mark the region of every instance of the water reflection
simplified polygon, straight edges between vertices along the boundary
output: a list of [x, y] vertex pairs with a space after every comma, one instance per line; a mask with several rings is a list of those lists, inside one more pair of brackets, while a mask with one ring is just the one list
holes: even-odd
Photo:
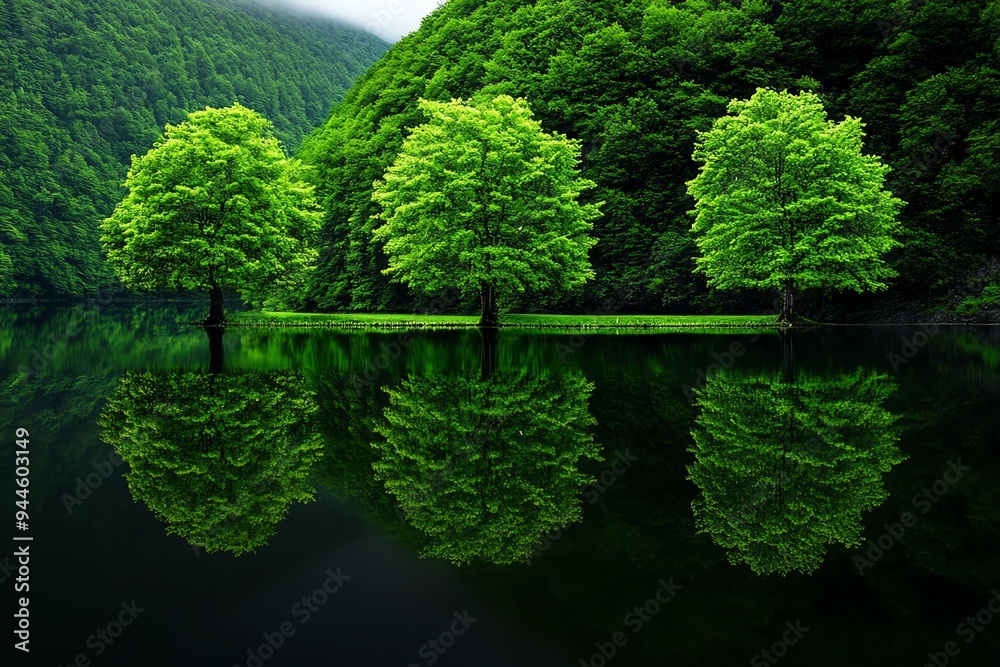
[[457, 564], [481, 561], [502, 565], [527, 561], [544, 533], [577, 520], [581, 516], [580, 488], [593, 480], [579, 470], [582, 459], [597, 459], [599, 450], [589, 430], [594, 421], [587, 409], [593, 386], [580, 373], [562, 374], [487, 373], [485, 378], [439, 375], [408, 378], [388, 390], [389, 404], [375, 429], [384, 439], [372, 443], [378, 454], [373, 467], [389, 493], [395, 498], [405, 520], [426, 538], [422, 556], [442, 558]]
[[695, 393], [698, 413], [692, 433], [695, 460], [687, 472], [701, 493], [693, 504], [698, 529], [728, 551], [731, 563], [746, 563], [756, 574], [811, 572], [820, 565], [828, 546], [837, 542], [847, 546], [859, 544], [862, 531], [862, 513], [882, 503], [886, 497], [882, 476], [904, 458], [898, 447], [897, 417], [882, 406], [897, 387], [886, 374], [861, 370], [822, 377], [808, 373], [769, 375], [717, 374]]
[[134, 499], [147, 505], [156, 517], [167, 523], [167, 533], [180, 535], [192, 544], [209, 552], [229, 551], [239, 556], [265, 544], [292, 504], [310, 501], [315, 493], [307, 478], [323, 447], [314, 420], [316, 409], [313, 392], [307, 389], [303, 376], [295, 372], [268, 373], [244, 372], [216, 373], [128, 372], [121, 378], [99, 420], [103, 440], [112, 446], [128, 465], [127, 482]]
[[[308, 665], [329, 654], [332, 636], [346, 664], [410, 664], [420, 644], [439, 634], [454, 609], [492, 610], [515, 651], [523, 640], [551, 648], [551, 663], [574, 664], [623, 627], [623, 614], [652, 595], [661, 576], [690, 584], [617, 659], [635, 664], [726, 665], [771, 645], [796, 618], [815, 630], [785, 658], [790, 664], [858, 664], [858, 645], [868, 648], [863, 664], [920, 664], [954, 637], [955, 623], [981, 607], [1000, 578], [1000, 439], [1000, 331], [943, 329], [894, 373], [888, 354], [902, 354], [915, 329], [832, 328], [796, 334], [798, 379], [784, 377], [777, 335], [747, 345], [749, 335], [600, 335], [576, 337], [501, 331], [495, 356], [482, 356], [476, 332], [419, 332], [385, 365], [378, 356], [401, 340], [398, 333], [227, 329], [223, 341], [227, 371], [211, 382], [204, 372], [213, 360], [205, 331], [185, 325], [204, 313], [110, 305], [91, 317], [83, 309], [18, 314], [0, 329], [0, 423], [31, 429], [32, 499], [32, 531], [48, 548], [35, 555], [53, 584], [38, 589], [38, 626], [58, 628], [39, 649], [46, 665], [64, 662], [128, 595], [162, 618], [186, 619], [178, 649], [165, 639], [163, 623], [135, 623], [107, 655], [116, 664], [144, 664], [141, 647], [155, 646], [174, 664], [195, 649], [226, 665], [246, 656], [248, 634], [276, 628], [281, 610], [317, 585], [326, 566], [358, 570], [356, 598], [332, 599], [302, 635], [281, 649], [288, 662]], [[553, 396], [574, 407], [579, 432], [589, 406], [606, 461], [553, 462], [554, 453], [574, 451], [572, 442], [535, 448], [512, 425], [560, 415]], [[517, 565], [540, 532], [570, 513], [581, 495], [563, 475], [599, 473], [610, 466], [618, 450], [640, 459], [594, 500], [584, 492], [584, 525], [574, 525], [527, 567]], [[514, 442], [490, 449], [507, 471], [491, 476], [482, 461], [466, 461], [451, 448], [503, 410], [519, 412], [491, 428]], [[681, 389], [735, 340], [746, 346], [731, 375], [710, 380], [694, 413]], [[81, 506], [76, 490], [111, 454], [99, 431], [125, 453], [134, 472], [131, 495], [115, 469]], [[859, 575], [856, 562], [907, 511], [918, 519], [896, 546]], [[256, 557], [183, 557], [188, 545], [163, 527], [219, 548], [268, 542]], [[497, 652], [471, 631], [453, 657], [463, 664], [486, 664]], [[987, 664], [1000, 652], [1000, 637], [983, 632], [966, 649], [971, 664]], [[288, 496], [313, 494], [302, 479], [307, 469], [322, 493], [276, 525]], [[459, 569], [414, 557], [428, 547], [473, 563]], [[449, 468], [461, 474], [434, 487], [420, 472]], [[265, 484], [258, 487], [240, 482], [257, 469], [277, 476]], [[942, 495], [939, 480], [954, 479], [952, 464], [971, 468]], [[393, 436], [393, 414], [407, 419], [413, 433]], [[288, 450], [309, 440], [320, 432], [324, 450]], [[909, 461], [895, 466], [897, 424]], [[755, 573], [814, 569], [812, 576], [760, 576]], [[859, 516], [866, 526], [859, 546], [844, 550], [840, 540], [856, 541]], [[0, 459], [0, 473], [13, 479], [14, 456]], [[294, 414], [318, 424], [296, 431]], [[114, 396], [99, 429], [96, 422], [109, 394]], [[567, 386], [593, 383], [575, 399]], [[257, 403], [243, 399], [255, 390], [270, 397]], [[812, 439], [821, 440], [827, 450], [807, 451]], [[385, 466], [385, 480], [376, 479], [374, 463]], [[397, 453], [377, 428], [402, 445]], [[891, 411], [907, 414], [891, 424]]]

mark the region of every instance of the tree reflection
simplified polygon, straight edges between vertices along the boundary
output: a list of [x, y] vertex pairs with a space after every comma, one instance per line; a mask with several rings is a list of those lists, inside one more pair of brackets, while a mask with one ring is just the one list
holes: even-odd
[[315, 493], [307, 479], [322, 447], [318, 430], [314, 428], [315, 401], [299, 373], [164, 373], [143, 372], [124, 375], [101, 416], [102, 437], [130, 466], [126, 478], [134, 500], [144, 502], [157, 518], [168, 523], [167, 530], [210, 552], [226, 550], [239, 555], [264, 545], [293, 503], [310, 501]]
[[373, 467], [389, 493], [395, 497], [406, 521], [428, 538], [422, 555], [442, 558], [458, 564], [480, 560], [500, 565], [528, 561], [542, 534], [580, 519], [580, 488], [593, 480], [578, 469], [582, 459], [597, 459], [599, 449], [588, 429], [594, 422], [587, 409], [593, 386], [580, 374], [527, 376], [523, 374], [491, 373], [480, 379], [452, 376], [427, 376], [403, 380], [396, 388], [388, 389], [389, 405], [376, 429], [386, 440], [374, 443], [378, 455]]
[[746, 563], [758, 574], [814, 571], [820, 564], [829, 544], [840, 543], [850, 547], [861, 542], [862, 514], [887, 498], [881, 477], [904, 458], [897, 446], [896, 417], [882, 406], [896, 386], [886, 375], [860, 371], [825, 378], [799, 372], [796, 379], [719, 374], [709, 379], [703, 389], [696, 391], [699, 411], [693, 431], [695, 461], [688, 469], [689, 477], [702, 492], [692, 505], [698, 527], [728, 551], [731, 563]]

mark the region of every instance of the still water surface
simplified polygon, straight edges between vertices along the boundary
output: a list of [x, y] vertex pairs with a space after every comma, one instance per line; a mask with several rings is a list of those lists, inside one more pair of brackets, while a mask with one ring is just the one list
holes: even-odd
[[[1000, 584], [1000, 342], [999, 328], [830, 328], [798, 333], [790, 340], [768, 333], [570, 335], [503, 331], [491, 353], [476, 332], [389, 334], [229, 329], [213, 359], [205, 332], [186, 326], [201, 309], [142, 306], [101, 309], [20, 307], [0, 310], [0, 478], [12, 489], [16, 427], [30, 431], [31, 658], [4, 647], [19, 665], [70, 665], [81, 654], [94, 665], [618, 666], [838, 665], [923, 665], [951, 644], [954, 665], [993, 665], [1000, 652], [1000, 622], [987, 607]], [[10, 548], [0, 555], [5, 619], [15, 611]]]

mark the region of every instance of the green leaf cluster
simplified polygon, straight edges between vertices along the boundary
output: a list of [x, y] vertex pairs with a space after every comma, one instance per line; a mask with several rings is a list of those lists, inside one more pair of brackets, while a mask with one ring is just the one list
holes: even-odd
[[564, 137], [543, 132], [526, 101], [501, 96], [476, 102], [421, 102], [419, 108], [429, 121], [413, 129], [383, 180], [375, 184], [373, 197], [382, 207], [382, 224], [373, 234], [389, 256], [389, 266], [384, 272], [422, 292], [435, 293], [454, 288], [473, 294], [489, 284], [501, 297], [528, 292], [545, 293], [580, 287], [592, 276], [587, 253], [596, 241], [588, 235], [592, 220], [600, 216], [598, 203], [581, 204], [578, 197], [595, 183], [578, 178], [579, 144]]
[[827, 119], [821, 98], [813, 93], [792, 94], [760, 89], [748, 100], [735, 100], [728, 105], [730, 114], [717, 120], [710, 131], [699, 134], [693, 158], [703, 164], [697, 177], [688, 183], [688, 190], [696, 202], [693, 230], [701, 255], [696, 261], [697, 268], [709, 276], [709, 285], [723, 289], [747, 288], [861, 292], [882, 289], [896, 274], [883, 257], [899, 244], [897, 215], [903, 204], [883, 187], [888, 168], [877, 157], [863, 154], [861, 121], [849, 116], [839, 123]]
[[[276, 135], [290, 150], [326, 116], [355, 78], [387, 48], [382, 41], [360, 30], [320, 20], [287, 15], [240, 0], [6, 0], [0, 4], [0, 228], [11, 223], [24, 235], [26, 241], [7, 245], [0, 238], [0, 256], [9, 255], [11, 268], [0, 258], [0, 275], [12, 273], [20, 296], [43, 295], [81, 296], [115, 284], [114, 274], [101, 258], [98, 224], [122, 197], [120, 187], [132, 155], [145, 153], [167, 123], [180, 123], [189, 112], [209, 106], [223, 107], [239, 101], [274, 121]], [[0, 280], [0, 295], [10, 289], [9, 280]]]
[[165, 134], [144, 156], [134, 158], [125, 183], [129, 193], [102, 224], [102, 241], [108, 257], [126, 287], [144, 290], [238, 290], [251, 299], [275, 292], [282, 294], [301, 286], [316, 254], [311, 245], [321, 217], [313, 202], [312, 187], [299, 179], [300, 165], [286, 158], [268, 120], [238, 103], [231, 107], [193, 112], [183, 124], [167, 126]]
[[[708, 285], [708, 274], [692, 272], [698, 249], [690, 232], [692, 200], [684, 185], [698, 175], [699, 162], [691, 158], [700, 132], [709, 132], [733, 99], [749, 100], [758, 89], [814, 93], [833, 126], [812, 133], [830, 140], [829, 148], [801, 154], [800, 166], [827, 164], [827, 176], [799, 196], [799, 206], [828, 217], [805, 242], [819, 243], [814, 262], [831, 257], [837, 270], [825, 274], [816, 267], [802, 268], [803, 284], [853, 290], [891, 284], [907, 296], [924, 299], [929, 287], [943, 290], [1000, 252], [996, 199], [1000, 146], [997, 46], [1000, 41], [1000, 13], [994, 4], [975, 0], [799, 0], [795, 1], [663, 0], [451, 0], [425, 19], [421, 29], [400, 41], [357, 82], [323, 127], [304, 143], [302, 159], [316, 166], [315, 179], [327, 215], [321, 235], [319, 268], [310, 293], [323, 309], [397, 312], [419, 309], [427, 300], [389, 281], [383, 238], [372, 238], [380, 211], [371, 187], [395, 161], [412, 129], [424, 122], [420, 102], [506, 95], [527, 100], [545, 131], [561, 133], [581, 143], [581, 176], [598, 184], [583, 201], [604, 201], [590, 257], [595, 276], [580, 299], [527, 297], [514, 305], [526, 310], [576, 312], [607, 307], [636, 312], [760, 308], [761, 302], [750, 294], [721, 295]], [[860, 191], [883, 180], [894, 196], [909, 203], [899, 216], [901, 246], [874, 239], [871, 248], [835, 236], [833, 228], [878, 225], [897, 204], [878, 195], [865, 200]], [[828, 164], [826, 159], [845, 159], [859, 140], [861, 120], [865, 129], [863, 155], [881, 155], [889, 173], [872, 159]], [[830, 191], [834, 170], [849, 171], [844, 192]], [[884, 251], [888, 267], [868, 259]], [[794, 261], [793, 252], [778, 263]]]

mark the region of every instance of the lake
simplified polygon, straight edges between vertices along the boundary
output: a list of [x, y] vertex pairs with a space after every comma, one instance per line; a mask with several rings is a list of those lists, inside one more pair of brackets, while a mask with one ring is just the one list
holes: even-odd
[[[770, 332], [572, 334], [504, 331], [489, 345], [476, 331], [391, 333], [230, 329], [213, 345], [204, 331], [184, 324], [203, 316], [203, 307], [127, 305], [0, 308], [0, 479], [14, 489], [17, 428], [28, 431], [30, 480], [27, 530], [14, 527], [15, 495], [7, 493], [8, 536], [26, 536], [0, 554], [8, 639], [18, 595], [30, 595], [30, 659], [6, 646], [22, 665], [163, 665], [640, 666], [993, 664], [1000, 646], [1000, 443], [1000, 327], [825, 327], [783, 336]], [[30, 543], [30, 593], [16, 593], [16, 548]]]

